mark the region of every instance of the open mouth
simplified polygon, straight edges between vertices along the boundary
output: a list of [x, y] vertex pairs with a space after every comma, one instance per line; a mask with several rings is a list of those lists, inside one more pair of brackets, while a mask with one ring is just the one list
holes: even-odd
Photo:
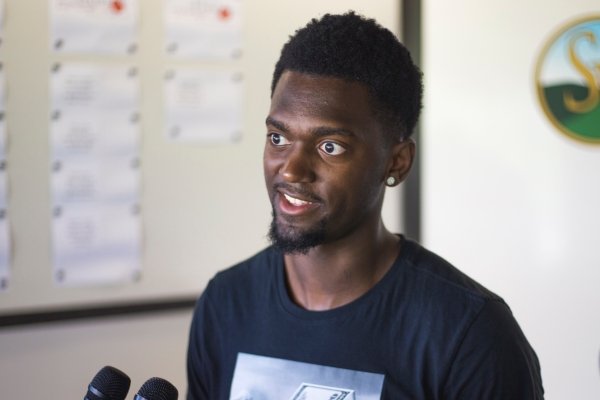
[[309, 212], [313, 210], [319, 206], [317, 202], [299, 198], [287, 193], [279, 191], [279, 210], [284, 214], [292, 216], [298, 216]]
[[298, 207], [309, 205], [314, 203], [296, 198], [284, 193], [283, 194], [284, 196], [287, 201], [291, 204]]

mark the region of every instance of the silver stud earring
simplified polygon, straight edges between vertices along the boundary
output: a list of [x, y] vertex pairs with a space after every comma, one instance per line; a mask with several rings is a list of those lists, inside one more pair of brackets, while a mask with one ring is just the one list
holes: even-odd
[[396, 185], [396, 178], [392, 176], [389, 176], [386, 180], [386, 185], [388, 186], [392, 186]]

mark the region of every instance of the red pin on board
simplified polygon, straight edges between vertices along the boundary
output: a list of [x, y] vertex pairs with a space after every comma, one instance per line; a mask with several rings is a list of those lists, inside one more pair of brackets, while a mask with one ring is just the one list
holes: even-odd
[[121, 12], [124, 8], [124, 4], [123, 1], [117, 0], [115, 0], [111, 2], [111, 7], [114, 12], [117, 13]]
[[231, 16], [231, 11], [226, 7], [221, 7], [218, 11], [218, 16], [220, 20], [224, 21], [228, 20]]

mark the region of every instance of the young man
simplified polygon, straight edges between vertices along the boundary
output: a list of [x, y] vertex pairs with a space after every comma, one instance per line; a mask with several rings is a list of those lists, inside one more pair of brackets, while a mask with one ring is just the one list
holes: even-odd
[[271, 109], [266, 120], [264, 163], [265, 182], [274, 213], [269, 235], [273, 245], [240, 264], [216, 275], [198, 301], [191, 330], [188, 355], [189, 399], [523, 399], [542, 399], [543, 395], [538, 360], [504, 301], [413, 241], [388, 231], [382, 223], [381, 210], [386, 186], [396, 186], [406, 178], [414, 158], [415, 143], [409, 138], [420, 113], [422, 92], [421, 75], [407, 51], [390, 32], [373, 21], [350, 13], [343, 15], [327, 15], [299, 30], [284, 47], [273, 76]]

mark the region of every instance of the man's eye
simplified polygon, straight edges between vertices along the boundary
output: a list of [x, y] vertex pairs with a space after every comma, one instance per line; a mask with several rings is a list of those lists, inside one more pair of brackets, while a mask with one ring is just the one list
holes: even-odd
[[282, 146], [288, 144], [289, 144], [289, 142], [285, 137], [280, 134], [274, 133], [270, 133], [269, 136], [271, 143], [276, 146]]
[[339, 155], [345, 152], [346, 150], [344, 147], [337, 143], [329, 141], [322, 143], [319, 147], [322, 151], [329, 155]]

